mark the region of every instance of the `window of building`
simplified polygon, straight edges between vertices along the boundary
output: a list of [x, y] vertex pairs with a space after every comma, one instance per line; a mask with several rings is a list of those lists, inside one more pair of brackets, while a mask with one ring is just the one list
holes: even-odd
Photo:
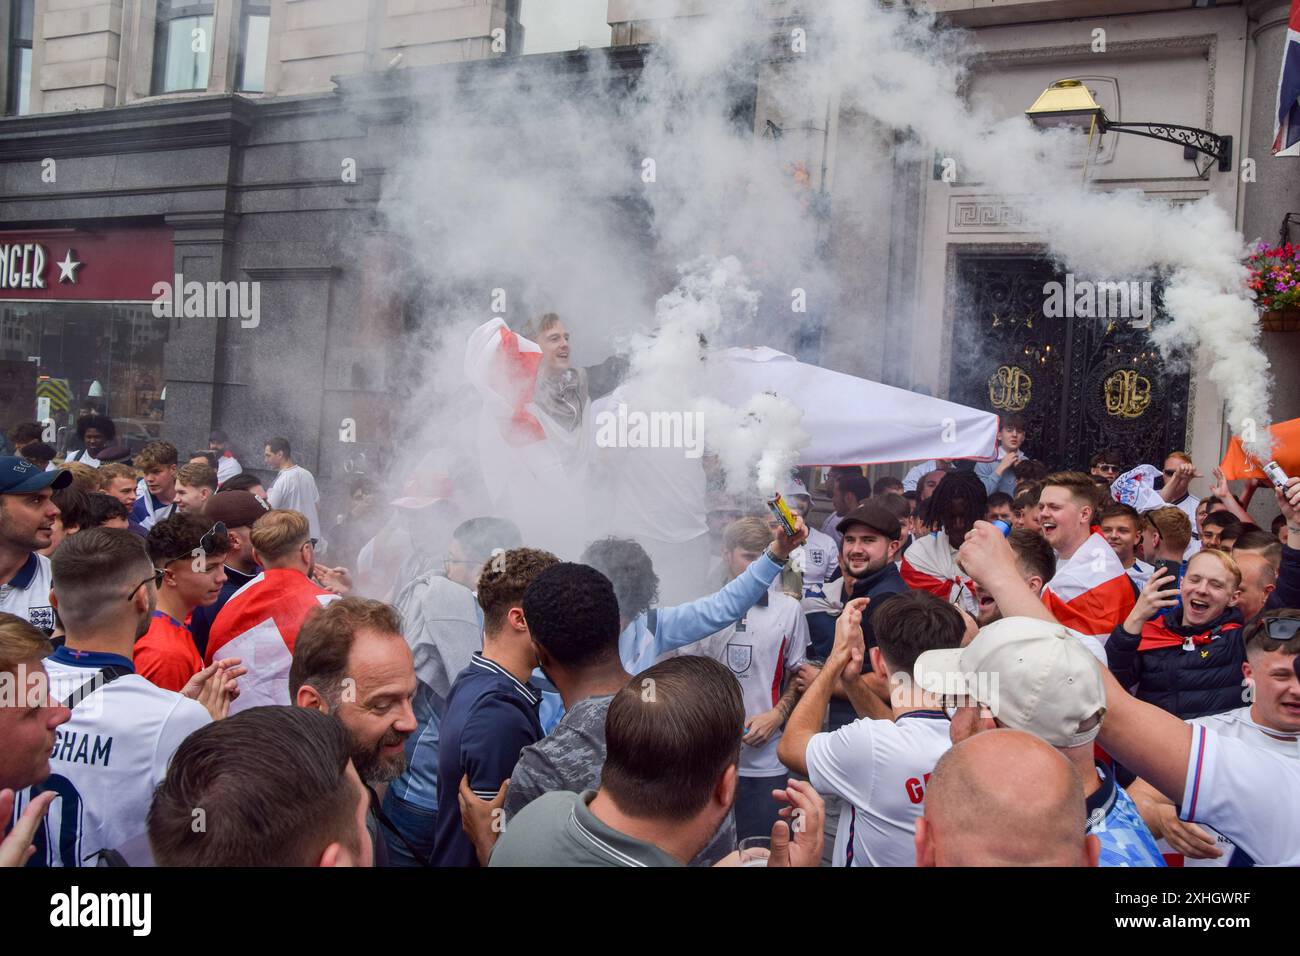
[[74, 434], [77, 415], [91, 410], [110, 415], [117, 425], [118, 443], [137, 451], [149, 441], [160, 437], [165, 405], [164, 348], [170, 323], [154, 318], [149, 303], [0, 302], [0, 415], [7, 422], [36, 420], [39, 406], [47, 409], [57, 428], [56, 448], [62, 453]]
[[10, 115], [26, 115], [30, 110], [30, 99], [32, 56], [32, 45], [34, 29], [35, 0], [12, 0], [11, 7], [10, 37], [6, 113]]
[[158, 5], [153, 74], [153, 92], [158, 93], [205, 90], [208, 84], [213, 44], [214, 2], [193, 2], [189, 0], [159, 0]]
[[270, 3], [251, 3], [245, 3], [241, 27], [236, 90], [248, 92], [264, 92], [270, 24]]
[[580, 47], [608, 47], [611, 42], [611, 29], [607, 23], [609, 0], [523, 0], [516, 14], [524, 29], [523, 53], [528, 54], [574, 50]]

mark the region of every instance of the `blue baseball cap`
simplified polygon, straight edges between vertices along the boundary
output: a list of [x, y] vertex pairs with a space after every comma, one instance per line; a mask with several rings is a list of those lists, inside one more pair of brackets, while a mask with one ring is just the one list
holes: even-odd
[[48, 487], [58, 490], [68, 486], [73, 480], [72, 472], [64, 469], [45, 470], [40, 466], [24, 458], [16, 456], [0, 456], [0, 494], [23, 494], [41, 490]]

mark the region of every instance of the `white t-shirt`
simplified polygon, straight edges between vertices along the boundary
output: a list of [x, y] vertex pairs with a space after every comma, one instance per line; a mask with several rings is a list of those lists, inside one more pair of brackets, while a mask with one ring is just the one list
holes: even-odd
[[[809, 637], [808, 627], [798, 601], [786, 595], [769, 591], [740, 621], [691, 646], [682, 649], [682, 653], [711, 657], [728, 666], [740, 683], [745, 711], [746, 720], [771, 710], [779, 700], [789, 674], [805, 660]], [[781, 735], [779, 731], [764, 745], [756, 747], [742, 744], [738, 774], [749, 777], [769, 777], [788, 773], [776, 754]]]
[[309, 523], [310, 536], [320, 538], [320, 527], [318, 513], [319, 494], [312, 474], [297, 464], [280, 471], [268, 491], [268, 502], [273, 509], [289, 509], [298, 511], [306, 517]]
[[1300, 761], [1287, 756], [1194, 722], [1181, 814], [1183, 820], [1211, 827], [1226, 836], [1260, 866], [1300, 866], [1300, 829], [1293, 809], [1300, 798]]
[[[70, 720], [58, 728], [51, 757], [51, 776], [43, 783], [22, 793], [18, 813], [34, 793], [55, 790], [62, 796], [53, 803], [36, 838], [37, 852], [49, 867], [96, 865], [85, 859], [101, 849], [114, 849], [145, 834], [147, 813], [156, 787], [161, 783], [174, 751], [191, 732], [211, 722], [210, 714], [198, 702], [158, 687], [139, 675], [128, 674], [87, 695], [73, 710]], [[61, 647], [45, 661], [52, 699], [65, 700], [108, 664], [130, 665], [126, 658], [100, 653], [78, 653]]]
[[[1247, 705], [1234, 711], [1192, 719], [1188, 723], [1210, 729], [1221, 737], [1238, 739], [1244, 743], [1295, 760], [1300, 759], [1300, 735], [1273, 731], [1255, 722], [1251, 716], [1251, 706]], [[1236, 846], [1229, 838], [1209, 827], [1204, 827], [1216, 840], [1221, 856], [1214, 859], [1196, 859], [1183, 857], [1183, 867], [1228, 867]], [[1163, 839], [1157, 842], [1163, 854], [1178, 854]]]
[[83, 463], [92, 468], [98, 468], [102, 463], [100, 460], [92, 456], [84, 449], [69, 454], [64, 458], [65, 462], [78, 462]]
[[0, 610], [24, 618], [47, 634], [53, 633], [55, 624], [55, 616], [49, 598], [51, 587], [50, 559], [33, 551], [23, 566], [8, 582], [0, 586]]
[[222, 454], [218, 457], [217, 472], [218, 485], [222, 484], [230, 478], [242, 473], [243, 471], [242, 466], [236, 458]]
[[837, 795], [845, 801], [839, 821], [833, 859], [834, 866], [915, 866], [915, 821], [922, 815], [925, 789], [934, 766], [950, 746], [950, 723], [944, 712], [927, 710], [908, 712], [894, 720], [862, 718], [828, 733], [815, 734], [810, 740], [805, 753], [809, 780], [817, 791]]

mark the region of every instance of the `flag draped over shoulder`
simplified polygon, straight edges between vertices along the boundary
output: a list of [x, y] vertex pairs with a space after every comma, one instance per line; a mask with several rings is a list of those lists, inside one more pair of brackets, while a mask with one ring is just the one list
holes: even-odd
[[1300, 0], [1292, 0], [1287, 35], [1283, 45], [1279, 78], [1274, 141], [1272, 147], [1273, 154], [1280, 156], [1300, 156]]
[[288, 679], [296, 637], [304, 619], [312, 609], [337, 599], [338, 595], [320, 587], [299, 571], [268, 568], [233, 594], [212, 623], [204, 662], [209, 665], [216, 659], [238, 657], [249, 673], [240, 680], [240, 696], [230, 705], [232, 713], [258, 705], [289, 704]]
[[971, 579], [961, 571], [956, 562], [955, 553], [948, 541], [946, 534], [932, 532], [913, 541], [905, 552], [899, 569], [904, 582], [913, 590], [925, 591], [953, 604], [957, 604], [973, 614], [977, 609], [971, 589]]
[[1123, 622], [1135, 605], [1136, 599], [1131, 582], [1113, 549], [1101, 535], [1094, 532], [1069, 560], [1058, 562], [1056, 573], [1043, 592], [1042, 601], [1062, 625], [1105, 642], [1114, 629]]
[[542, 352], [538, 345], [510, 330], [503, 319], [495, 318], [476, 328], [470, 337], [466, 347], [465, 368], [467, 377], [491, 407], [490, 411], [497, 420], [501, 436], [508, 444], [517, 446], [544, 440], [547, 434], [529, 406], [533, 403]]

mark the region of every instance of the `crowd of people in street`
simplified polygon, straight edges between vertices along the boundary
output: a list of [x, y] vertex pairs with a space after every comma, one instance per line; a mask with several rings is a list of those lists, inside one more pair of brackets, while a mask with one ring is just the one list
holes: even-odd
[[[539, 549], [509, 516], [460, 513], [451, 494], [413, 479], [392, 492], [395, 516], [385, 521], [381, 485], [358, 477], [337, 520], [323, 523], [318, 485], [282, 435], [263, 439], [261, 478], [221, 430], [191, 456], [160, 440], [133, 452], [118, 444], [113, 419], [92, 413], [76, 423], [77, 449], [56, 455], [36, 422], [13, 426], [0, 478], [0, 866], [1199, 866], [1300, 865], [1300, 831], [1285, 808], [1300, 797], [1300, 480], [1238, 488], [1176, 449], [1159, 462], [1132, 462], [1103, 447], [1082, 467], [1030, 459], [1020, 416], [1002, 417], [994, 461], [930, 461], [871, 482], [857, 465], [800, 470], [778, 489], [795, 516], [793, 532], [764, 501], [716, 500], [708, 521], [715, 564], [691, 601], [662, 606], [656, 560], [635, 538], [598, 537], [575, 555]], [[1277, 519], [1262, 528], [1249, 509], [1259, 486], [1276, 501]], [[817, 472], [830, 496], [828, 516], [809, 489]], [[1213, 494], [1198, 499], [1188, 486], [1204, 477]]]

